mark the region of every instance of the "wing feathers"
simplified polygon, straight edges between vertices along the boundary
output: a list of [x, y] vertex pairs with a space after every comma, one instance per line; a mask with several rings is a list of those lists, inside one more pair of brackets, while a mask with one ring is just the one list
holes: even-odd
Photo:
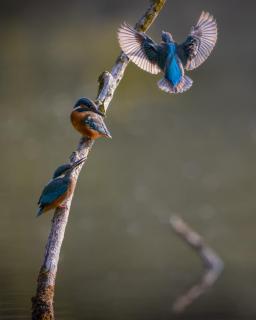
[[[155, 54], [153, 46], [156, 45], [150, 38], [143, 33], [138, 32], [129, 25], [124, 22], [120, 27], [118, 31], [118, 37], [119, 43], [121, 48], [124, 52], [137, 66], [146, 71], [150, 73], [155, 74], [159, 73], [162, 70], [158, 66], [155, 60], [153, 55]], [[153, 57], [150, 59], [150, 55]], [[152, 45], [152, 47], [149, 46]]]
[[217, 39], [217, 24], [213, 16], [208, 13], [203, 11], [196, 25], [192, 27], [190, 35], [195, 38], [198, 44], [196, 50], [194, 58], [190, 60], [186, 68], [189, 70], [196, 68], [200, 65], [207, 59], [214, 47], [216, 43]]
[[181, 56], [183, 60], [184, 65], [187, 70], [191, 70], [196, 68], [202, 64], [208, 57], [213, 49], [216, 43], [217, 39], [217, 25], [216, 21], [213, 16], [208, 13], [203, 11], [196, 25], [192, 27], [189, 35], [187, 39], [183, 44], [178, 47], [182, 51]]

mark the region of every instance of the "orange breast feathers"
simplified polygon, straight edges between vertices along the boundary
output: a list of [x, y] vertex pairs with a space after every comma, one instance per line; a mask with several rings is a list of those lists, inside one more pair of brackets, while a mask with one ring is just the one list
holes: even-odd
[[71, 116], [71, 121], [75, 129], [79, 132], [84, 136], [86, 136], [92, 139], [96, 139], [100, 137], [105, 136], [110, 138], [111, 136], [108, 130], [105, 125], [103, 120], [101, 116], [93, 112], [89, 111], [82, 111], [78, 109], [76, 109], [72, 111]]
[[79, 132], [84, 136], [88, 136], [90, 138], [95, 139], [99, 137], [100, 135], [100, 133], [92, 129], [86, 125], [85, 121], [88, 116], [94, 117], [96, 116], [95, 113], [88, 111], [80, 112], [76, 110], [73, 110], [71, 114], [71, 121], [75, 129]]

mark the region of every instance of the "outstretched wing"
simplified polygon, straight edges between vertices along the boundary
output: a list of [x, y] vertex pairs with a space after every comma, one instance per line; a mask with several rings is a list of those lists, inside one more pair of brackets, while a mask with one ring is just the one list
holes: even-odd
[[44, 206], [45, 206], [52, 203], [52, 202], [56, 200], [68, 190], [68, 182], [64, 181], [63, 180], [62, 178], [58, 178], [53, 180], [48, 184], [47, 184], [43, 190], [39, 200], [38, 203], [39, 205]]
[[159, 54], [160, 46], [156, 44], [153, 40], [144, 33], [137, 31], [129, 25], [124, 22], [120, 27], [118, 31], [118, 37], [119, 43], [121, 48], [124, 52], [137, 66], [146, 71], [153, 74], [158, 74], [161, 70], [157, 63]]
[[177, 52], [183, 64], [185, 69], [189, 70], [193, 70], [199, 66], [207, 59], [214, 47], [216, 43], [217, 39], [217, 25], [216, 21], [213, 16], [208, 13], [203, 11], [196, 25], [192, 27], [189, 35], [185, 42], [177, 47]]

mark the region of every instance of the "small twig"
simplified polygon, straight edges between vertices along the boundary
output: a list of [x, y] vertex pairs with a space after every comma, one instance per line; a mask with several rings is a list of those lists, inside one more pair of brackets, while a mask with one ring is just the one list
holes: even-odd
[[173, 229], [189, 246], [195, 250], [202, 260], [205, 270], [204, 274], [202, 276], [200, 281], [177, 299], [174, 304], [173, 307], [174, 312], [179, 313], [183, 312], [186, 308], [190, 305], [200, 296], [205, 293], [206, 290], [213, 286], [216, 281], [219, 277], [223, 270], [224, 265], [221, 259], [204, 241], [202, 237], [188, 226], [180, 217], [176, 216], [172, 216], [170, 219], [170, 223]]
[[[40, 271], [38, 278], [38, 282], [36, 296], [32, 298], [32, 320], [39, 320], [54, 319], [53, 300], [54, 297], [55, 283], [60, 252], [69, 215], [73, 194], [72, 194], [68, 200], [65, 208], [59, 208], [55, 211], [50, 232], [46, 246], [44, 259]], [[105, 112], [106, 112], [120, 81], [129, 62], [128, 57], [123, 53], [121, 53], [113, 67], [111, 73], [105, 72], [99, 77], [99, 92], [96, 100], [100, 109]], [[158, 16], [166, 1], [167, 0], [152, 0], [149, 8], [136, 25], [136, 29], [146, 31]], [[93, 141], [87, 138], [81, 138], [77, 149], [70, 158], [71, 164], [84, 157], [87, 157], [93, 145]], [[73, 174], [75, 184], [83, 166], [81, 164]]]

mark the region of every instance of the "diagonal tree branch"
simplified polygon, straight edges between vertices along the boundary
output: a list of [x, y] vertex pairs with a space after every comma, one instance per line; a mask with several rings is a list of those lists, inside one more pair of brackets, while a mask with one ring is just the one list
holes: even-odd
[[179, 313], [183, 312], [187, 307], [193, 303], [196, 299], [207, 291], [211, 287], [212, 287], [219, 277], [222, 272], [224, 266], [223, 262], [219, 256], [204, 242], [203, 238], [184, 222], [180, 217], [176, 216], [172, 216], [170, 219], [170, 224], [173, 229], [191, 248], [195, 250], [200, 257], [203, 263], [205, 270], [199, 282], [178, 298], [175, 302], [173, 306], [174, 312]]
[[[39, 274], [37, 282], [37, 289], [35, 297], [32, 298], [32, 320], [39, 320], [54, 319], [53, 299], [54, 297], [55, 284], [60, 252], [68, 219], [73, 196], [73, 193], [67, 201], [65, 208], [57, 208], [53, 216], [51, 229], [46, 246], [44, 258]], [[124, 72], [129, 62], [128, 57], [122, 52], [110, 72], [105, 71], [99, 78], [99, 91], [96, 101], [100, 109], [104, 112], [106, 112], [113, 97], [115, 91], [124, 74]], [[151, 25], [157, 17], [167, 0], [152, 0], [149, 8], [137, 23], [135, 28], [139, 31], [146, 31]], [[71, 156], [70, 160], [72, 164], [83, 157], [87, 158], [90, 151], [94, 143], [94, 141], [83, 136], [80, 140], [76, 151]], [[76, 183], [83, 165], [81, 165], [74, 171], [73, 176]]]

